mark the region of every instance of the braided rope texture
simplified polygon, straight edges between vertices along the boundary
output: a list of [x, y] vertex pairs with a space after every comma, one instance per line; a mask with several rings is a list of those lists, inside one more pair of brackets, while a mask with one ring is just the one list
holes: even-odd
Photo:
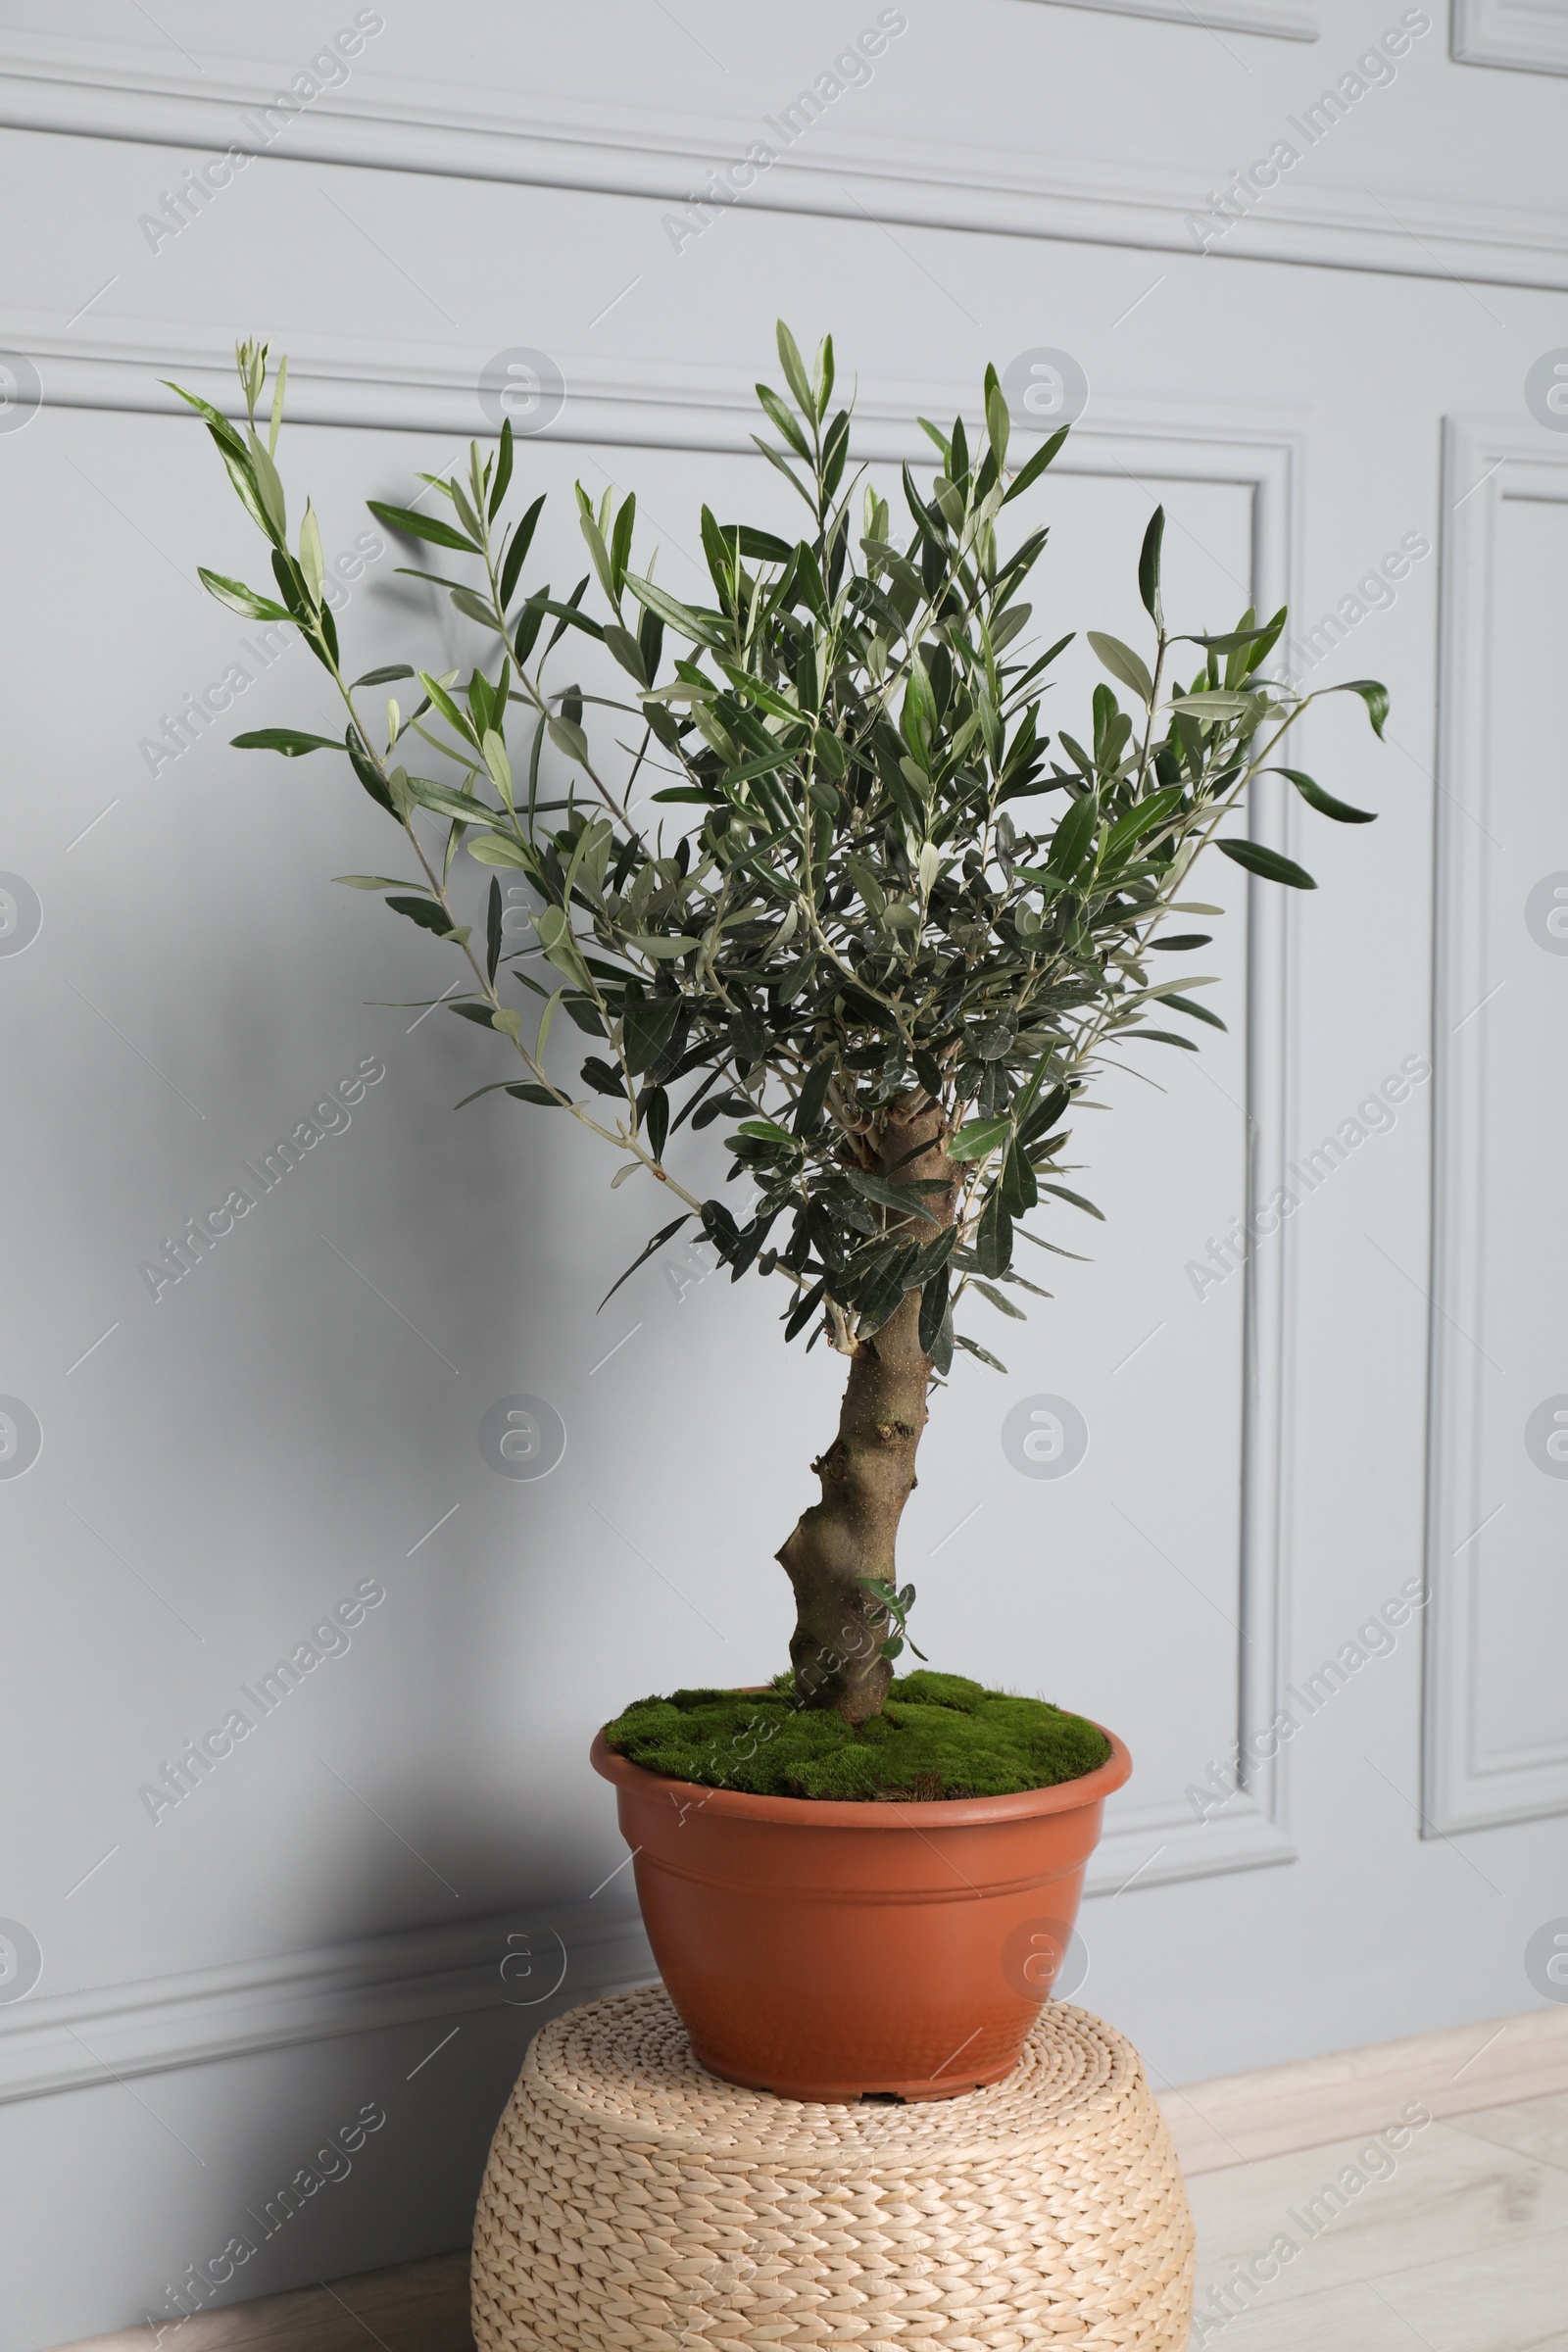
[[547, 2025], [535, 2037], [494, 2138], [478, 2203], [472, 2260], [472, 2322], [479, 2352], [701, 2352], [708, 2347], [854, 2347], [870, 2352], [1020, 2352], [1038, 2345], [1185, 2352], [1191, 2323], [1195, 2235], [1176, 2157], [1136, 2050], [1104, 2022], [1066, 2003], [1047, 2002], [1015, 2071], [1003, 2082], [948, 2100], [903, 2105], [804, 2103], [729, 2084], [699, 2068], [667, 1992], [660, 1985], [593, 2000]]

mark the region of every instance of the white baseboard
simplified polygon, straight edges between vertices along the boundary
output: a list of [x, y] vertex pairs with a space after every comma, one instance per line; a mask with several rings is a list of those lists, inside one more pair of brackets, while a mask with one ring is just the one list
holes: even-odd
[[1189, 2177], [1380, 2131], [1410, 2101], [1418, 2101], [1437, 2119], [1568, 2090], [1568, 2006], [1559, 2006], [1182, 2086], [1158, 2097], [1185, 2172]]

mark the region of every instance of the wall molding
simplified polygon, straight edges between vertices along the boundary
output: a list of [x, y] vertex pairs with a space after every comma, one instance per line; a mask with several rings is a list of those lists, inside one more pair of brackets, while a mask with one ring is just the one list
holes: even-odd
[[1568, 74], [1568, 15], [1557, 0], [1452, 0], [1450, 51], [1456, 62], [1545, 74]]
[[[1284, 1780], [1277, 1763], [1262, 1770], [1257, 1783], [1202, 1821], [1186, 1801], [1110, 1817], [1085, 1874], [1084, 1897], [1116, 1896], [1121, 1892], [1295, 1862], [1298, 1852], [1284, 1823]], [[1238, 1737], [1270, 1721], [1272, 1710], [1258, 1717], [1238, 1715]], [[1260, 1593], [1250, 1611], [1244, 1584], [1244, 1621], [1264, 1615]]]
[[[1296, 412], [1099, 399], [1094, 393], [1054, 470], [1138, 480], [1146, 473], [1246, 485], [1258, 501], [1253, 568], [1259, 596], [1286, 579], [1303, 425]], [[0, 309], [0, 348], [25, 354], [40, 373], [44, 406], [191, 416], [163, 379], [172, 378], [241, 419], [231, 342], [212, 326], [133, 320], [64, 328], [51, 314]], [[763, 422], [750, 374], [739, 368], [603, 358], [562, 350], [550, 354], [566, 387], [562, 411], [536, 437], [543, 442], [754, 454], [753, 435]], [[477, 383], [493, 352], [481, 345], [343, 341], [289, 336], [288, 413], [291, 422], [496, 438], [479, 399]], [[933, 449], [916, 422], [919, 415], [977, 414], [978, 380], [880, 379], [860, 375], [856, 394], [856, 452], [876, 461], [931, 463]], [[1033, 430], [1026, 416], [1013, 418], [1015, 438]]]
[[1055, 4], [1172, 22], [1195, 28], [1232, 30], [1298, 41], [1315, 41], [1321, 33], [1314, 9], [1293, 4], [1293, 0], [1199, 0], [1199, 5], [1187, 6], [1185, 0], [1053, 0]]
[[[597, 1914], [581, 1907], [554, 1910], [530, 1907], [259, 1960], [224, 1964], [104, 1987], [32, 1995], [0, 2011], [0, 2105], [413, 2023], [438, 2021], [503, 2005], [537, 2023], [591, 1997], [654, 1981], [658, 1973], [638, 1915]], [[1090, 1893], [1114, 1893], [1134, 1872], [1141, 1886], [1292, 1859], [1294, 1850], [1255, 1800], [1204, 1828], [1184, 1807], [1150, 1812], [1110, 1828], [1091, 1867]], [[1169, 1858], [1148, 1865], [1152, 1837]], [[514, 1962], [506, 1980], [499, 1973], [510, 1952]]]
[[[31, 1996], [0, 2011], [0, 2104], [234, 2057], [511, 2004], [519, 2017], [540, 2021], [585, 1998], [652, 1980], [657, 1973], [638, 1917], [576, 1910], [532, 1910], [463, 1920], [260, 1961], [220, 1965], [104, 1988]], [[516, 1956], [531, 1951], [531, 1973], [524, 1974]], [[514, 1958], [506, 1980], [499, 1973], [510, 1952]], [[507, 1940], [526, 1934], [526, 1947]]]
[[1434, 1005], [1434, 1190], [1428, 1439], [1427, 1578], [1432, 1596], [1426, 1621], [1423, 1729], [1426, 1835], [1439, 1835], [1568, 1811], [1568, 1739], [1552, 1746], [1489, 1754], [1482, 1750], [1474, 1667], [1476, 1608], [1483, 1569], [1479, 1532], [1498, 1500], [1482, 1483], [1478, 1435], [1483, 1404], [1478, 1356], [1464, 1334], [1479, 1335], [1486, 1297], [1483, 1251], [1485, 1024], [1466, 1019], [1493, 985], [1487, 952], [1490, 833], [1472, 820], [1484, 816], [1490, 801], [1490, 683], [1496, 521], [1502, 502], [1511, 496], [1568, 504], [1568, 451], [1535, 426], [1445, 419]]
[[[713, 168], [739, 160], [764, 131], [761, 122], [608, 107], [535, 96], [507, 104], [480, 90], [432, 93], [366, 72], [336, 103], [325, 93], [266, 148], [269, 157], [686, 203]], [[1103, 160], [1058, 158], [844, 134], [830, 123], [783, 153], [740, 201], [765, 210], [1200, 255], [1200, 234], [1188, 223], [1207, 206], [1209, 172]], [[1208, 256], [1568, 290], [1568, 216], [1519, 213], [1402, 195], [1397, 217], [1364, 191], [1302, 188], [1270, 195], [1209, 246]], [[266, 103], [279, 77], [214, 57], [204, 72], [165, 65], [163, 53], [71, 35], [0, 34], [0, 126], [216, 152], [256, 141], [240, 111]]]

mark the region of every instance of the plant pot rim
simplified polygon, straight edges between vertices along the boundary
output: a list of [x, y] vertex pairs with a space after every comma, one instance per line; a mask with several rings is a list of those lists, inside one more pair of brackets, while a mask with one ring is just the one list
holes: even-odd
[[851, 1800], [770, 1795], [681, 1781], [637, 1764], [609, 1747], [602, 1729], [596, 1733], [588, 1758], [594, 1770], [620, 1789], [668, 1790], [677, 1804], [690, 1802], [702, 1810], [762, 1823], [788, 1823], [845, 1830], [903, 1827], [926, 1830], [1016, 1821], [1074, 1809], [1100, 1801], [1124, 1785], [1133, 1770], [1130, 1752], [1114, 1731], [1096, 1723], [1111, 1745], [1111, 1755], [1092, 1772], [1045, 1788], [1003, 1794], [935, 1800], [872, 1799]]

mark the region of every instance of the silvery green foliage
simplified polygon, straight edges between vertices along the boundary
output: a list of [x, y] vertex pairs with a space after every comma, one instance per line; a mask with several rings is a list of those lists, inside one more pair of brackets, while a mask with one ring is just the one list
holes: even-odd
[[[1089, 631], [1106, 673], [1082, 738], [1041, 726], [1049, 670], [1071, 638], [1031, 653], [1025, 589], [1047, 540], [1042, 528], [1004, 549], [1006, 527], [1066, 438], [1059, 432], [1009, 473], [1007, 413], [994, 369], [985, 373], [982, 432], [924, 424], [941, 464], [928, 493], [903, 468], [903, 516], [850, 466], [851, 409], [835, 406], [831, 339], [809, 372], [782, 323], [777, 344], [787, 393], [757, 387], [773, 439], [757, 442], [808, 510], [800, 539], [701, 514], [712, 602], [685, 605], [634, 562], [635, 498], [577, 499], [591, 568], [565, 598], [520, 586], [543, 499], [506, 521], [514, 453], [509, 424], [492, 455], [472, 446], [467, 479], [421, 477], [447, 504], [441, 518], [371, 502], [383, 523], [466, 562], [466, 581], [430, 572], [490, 648], [465, 681], [403, 664], [345, 680], [310, 506], [291, 549], [276, 453], [287, 363], [279, 367], [266, 439], [255, 423], [268, 373], [266, 346], [239, 347], [245, 428], [195, 398], [243, 505], [270, 543], [276, 599], [204, 570], [211, 592], [249, 617], [294, 620], [341, 691], [349, 718], [343, 741], [273, 727], [235, 740], [288, 756], [335, 749], [402, 834], [416, 877], [347, 876], [463, 957], [466, 984], [450, 1010], [496, 1033], [521, 1072], [494, 1083], [522, 1102], [574, 1115], [660, 1182], [685, 1205], [650, 1242], [644, 1259], [695, 1216], [730, 1268], [784, 1276], [786, 1337], [811, 1327], [848, 1351], [918, 1288], [922, 1344], [946, 1372], [956, 1344], [952, 1308], [968, 1286], [1016, 1315], [1016, 1240], [1065, 1207], [1100, 1214], [1065, 1179], [1075, 1102], [1106, 1056], [1195, 1047], [1203, 979], [1151, 961], [1209, 942], [1166, 921], [1217, 911], [1182, 897], [1194, 859], [1209, 841], [1256, 877], [1303, 889], [1312, 877], [1240, 829], [1217, 834], [1311, 698], [1261, 678], [1286, 613], [1216, 636], [1171, 636], [1160, 596], [1161, 510], [1152, 518], [1139, 562], [1149, 653]], [[572, 631], [603, 644], [627, 678], [615, 711], [641, 738], [612, 778], [589, 751], [579, 687], [547, 683], [546, 665]], [[958, 1178], [956, 1218], [946, 1223], [879, 1149], [890, 1104], [941, 1103]], [[459, 851], [532, 886], [538, 948], [505, 953], [497, 877], [482, 939], [456, 919], [446, 888]], [[681, 1127], [716, 1123], [758, 1197], [746, 1220], [685, 1189], [668, 1163]], [[1278, 768], [1316, 810], [1344, 822], [1368, 821], [1297, 769]], [[547, 739], [568, 767], [566, 798], [540, 801], [540, 757]], [[590, 1042], [575, 1079], [559, 1075], [560, 1012]], [[368, 714], [368, 690], [404, 682], [411, 706]], [[1357, 692], [1380, 734], [1388, 703], [1382, 686], [1362, 679]], [[1197, 648], [1187, 683], [1171, 680], [1178, 647]]]

